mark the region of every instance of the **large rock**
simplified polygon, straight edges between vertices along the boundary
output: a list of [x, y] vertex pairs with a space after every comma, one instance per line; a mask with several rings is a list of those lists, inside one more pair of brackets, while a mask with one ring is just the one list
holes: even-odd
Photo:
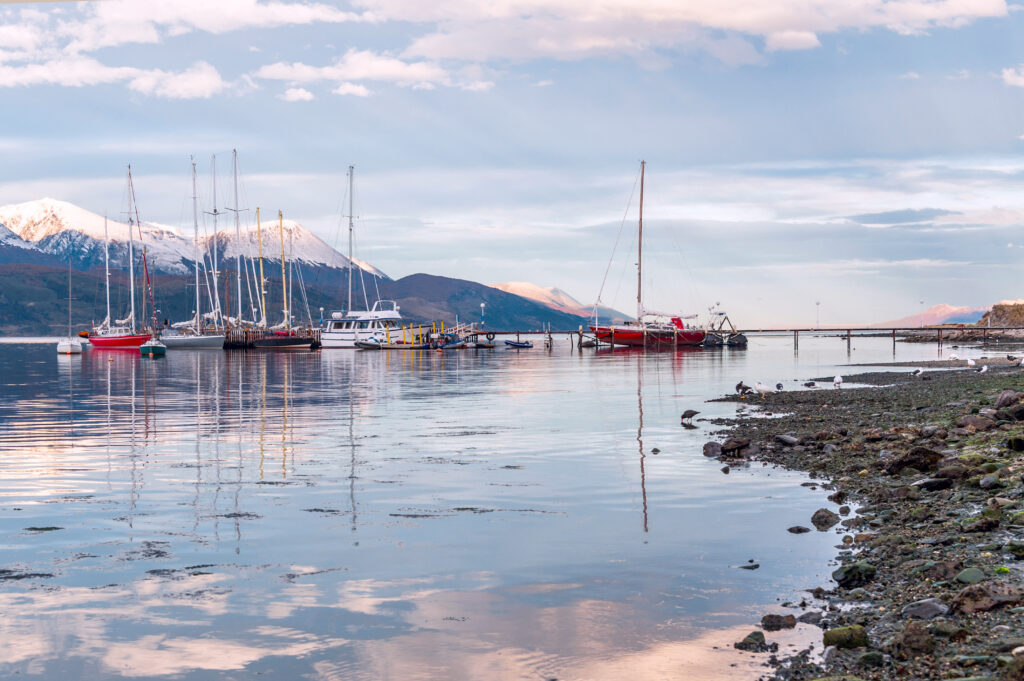
[[793, 436], [785, 434], [779, 434], [775, 436], [775, 440], [784, 446], [791, 447], [799, 444], [800, 440]]
[[905, 617], [913, 619], [930, 619], [935, 617], [944, 616], [949, 613], [949, 608], [944, 602], [937, 598], [928, 598], [911, 603], [907, 605], [902, 609], [901, 614]]
[[957, 425], [962, 428], [973, 428], [977, 431], [986, 431], [996, 427], [996, 423], [992, 419], [976, 414], [968, 414], [957, 420]]
[[835, 646], [838, 648], [851, 648], [866, 647], [869, 643], [867, 633], [863, 626], [859, 625], [852, 625], [826, 630], [823, 635], [823, 642], [826, 647], [831, 646]]
[[791, 614], [784, 615], [774, 614], [767, 614], [762, 617], [761, 626], [767, 631], [778, 631], [782, 629], [790, 629], [795, 627], [797, 622], [796, 617]]
[[1002, 391], [995, 401], [994, 407], [997, 409], [1001, 409], [1012, 406], [1020, 401], [1020, 396], [1015, 390], [1007, 389]]
[[734, 643], [734, 648], [751, 652], [765, 652], [778, 649], [778, 643], [768, 644], [763, 633], [759, 631], [754, 631], [749, 634], [741, 641]]
[[824, 508], [820, 508], [811, 517], [812, 524], [820, 531], [825, 531], [840, 522], [841, 518], [833, 512]]
[[914, 482], [910, 486], [930, 491], [937, 491], [947, 489], [953, 486], [953, 481], [948, 478], [934, 477], [936, 478], [928, 478]]
[[709, 441], [703, 447], [703, 454], [707, 457], [717, 458], [721, 456], [722, 452], [722, 446], [719, 442]]
[[832, 578], [838, 583], [840, 587], [848, 589], [862, 586], [872, 581], [875, 577], [877, 570], [874, 566], [865, 561], [860, 561], [843, 565], [832, 573]]
[[969, 567], [958, 573], [955, 578], [957, 582], [964, 584], [975, 584], [984, 580], [985, 576], [984, 572], [978, 568], [974, 567]]
[[742, 450], [750, 446], [750, 440], [746, 438], [730, 438], [720, 445], [723, 453], [728, 454], [733, 454]]
[[888, 474], [892, 475], [898, 473], [906, 468], [912, 468], [919, 471], [926, 471], [934, 469], [943, 457], [940, 453], [925, 447], [917, 446], [894, 457], [886, 464], [885, 469]]
[[935, 649], [935, 640], [925, 624], [917, 621], [912, 621], [907, 623], [903, 630], [893, 638], [892, 651], [897, 658], [904, 659], [910, 659], [923, 653], [928, 653]]
[[953, 612], [970, 613], [991, 610], [1008, 605], [1015, 605], [1024, 601], [1024, 589], [1009, 584], [998, 582], [983, 582], [965, 587], [957, 594], [952, 603]]

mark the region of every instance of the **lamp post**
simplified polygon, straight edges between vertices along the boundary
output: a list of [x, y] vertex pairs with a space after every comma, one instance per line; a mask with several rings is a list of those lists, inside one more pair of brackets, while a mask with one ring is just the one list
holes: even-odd
[[920, 314], [922, 315], [920, 319], [920, 326], [923, 328], [925, 325], [925, 321], [923, 313], [924, 313], [924, 304], [925, 304], [923, 300], [919, 301], [919, 302], [921, 306], [922, 313]]
[[816, 329], [820, 331], [820, 301], [815, 301], [816, 309]]
[[480, 324], [481, 328], [483, 328], [485, 324], [485, 303], [481, 301], [480, 306], [481, 313]]

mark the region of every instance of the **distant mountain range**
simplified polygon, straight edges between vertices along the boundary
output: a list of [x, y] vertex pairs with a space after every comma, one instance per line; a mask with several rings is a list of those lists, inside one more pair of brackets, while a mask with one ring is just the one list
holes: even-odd
[[953, 306], [946, 304], [940, 304], [931, 307], [919, 313], [895, 320], [876, 323], [869, 325], [875, 327], [887, 327], [908, 328], [939, 324], [972, 323], [978, 322], [991, 307], [976, 308], [961, 306]]
[[[76, 329], [85, 328], [105, 317], [105, 295], [103, 291], [104, 234], [108, 235], [112, 283], [112, 315], [126, 317], [128, 306], [127, 262], [130, 224], [104, 217], [64, 201], [43, 199], [0, 207], [0, 334], [10, 335], [59, 333], [65, 328], [69, 261], [72, 267], [73, 321]], [[501, 330], [536, 330], [546, 326], [558, 330], [573, 330], [586, 323], [590, 312], [568, 295], [556, 305], [474, 282], [426, 274], [414, 274], [395, 281], [369, 263], [353, 260], [360, 274], [353, 278], [354, 308], [380, 298], [396, 300], [407, 322], [453, 321], [479, 321], [483, 302], [486, 327]], [[322, 306], [326, 314], [344, 308], [350, 260], [293, 220], [262, 222], [264, 271], [268, 284], [267, 305], [271, 322], [278, 322], [284, 305], [280, 298], [280, 258], [282, 226], [287, 261], [293, 264], [289, 277], [305, 286], [293, 293], [291, 307], [297, 319], [305, 322], [309, 316], [317, 323]], [[158, 319], [178, 321], [192, 317], [196, 292], [192, 273], [196, 244], [174, 227], [143, 221], [141, 230], [153, 283]], [[211, 259], [206, 247], [215, 244], [219, 262], [222, 308], [237, 309], [236, 256], [240, 254], [255, 286], [253, 267], [246, 260], [260, 251], [257, 226], [242, 227], [237, 237], [231, 215], [226, 215], [217, 232], [199, 239], [201, 268], [209, 270]], [[204, 273], [200, 283], [202, 300], [207, 300], [208, 277]], [[137, 260], [141, 252], [137, 225], [133, 234]], [[136, 289], [137, 310], [141, 319], [142, 290]], [[250, 317], [246, 284], [244, 280], [245, 316]], [[136, 276], [142, 275], [137, 261]]]
[[[492, 285], [494, 288], [539, 302], [553, 309], [589, 319], [594, 315], [595, 311], [594, 305], [585, 305], [561, 289], [554, 287], [545, 288], [529, 282], [506, 282]], [[633, 318], [622, 312], [603, 306], [597, 305], [596, 313], [602, 323], [614, 320], [632, 320]]]
[[[0, 206], [0, 262], [24, 262], [33, 256], [25, 255], [20, 259], [21, 252], [30, 251], [53, 256], [66, 267], [69, 259], [75, 269], [84, 270], [103, 265], [105, 238], [109, 240], [109, 254], [112, 267], [127, 267], [130, 224], [108, 219], [67, 202], [46, 198], [24, 203]], [[287, 260], [310, 266], [347, 270], [350, 260], [293, 220], [264, 220], [261, 225], [242, 225], [237, 236], [231, 214], [224, 214], [216, 232], [199, 236], [200, 258], [211, 261], [208, 251], [211, 243], [216, 243], [219, 262], [230, 260], [240, 254], [246, 257], [257, 257], [259, 250], [259, 235], [262, 231], [264, 261], [280, 263], [282, 233]], [[144, 221], [132, 234], [137, 255], [145, 248], [151, 273], [179, 274], [192, 271], [197, 244], [175, 227]], [[355, 261], [357, 266], [368, 274], [387, 279], [386, 274], [366, 263]]]

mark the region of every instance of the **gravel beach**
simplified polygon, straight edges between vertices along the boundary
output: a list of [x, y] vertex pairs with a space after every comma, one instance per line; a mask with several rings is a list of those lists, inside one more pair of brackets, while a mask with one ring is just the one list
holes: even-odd
[[[917, 377], [906, 371], [866, 373], [844, 376], [845, 383], [872, 387], [833, 389], [831, 376], [815, 380], [819, 388], [795, 390], [802, 383], [791, 382], [784, 391], [762, 397], [731, 395], [720, 399], [742, 404], [737, 418], [709, 422], [724, 427], [703, 451], [729, 465], [776, 465], [805, 472], [832, 491], [831, 504], [788, 532], [836, 532], [838, 560], [829, 584], [809, 585], [804, 602], [789, 604], [793, 617], [767, 615], [754, 634], [736, 645], [745, 650], [764, 651], [772, 679], [919, 679], [1024, 680], [1024, 370], [996, 362], [985, 374], [943, 363]], [[822, 627], [821, 642], [791, 658], [769, 657], [773, 631], [794, 626], [797, 620]]]

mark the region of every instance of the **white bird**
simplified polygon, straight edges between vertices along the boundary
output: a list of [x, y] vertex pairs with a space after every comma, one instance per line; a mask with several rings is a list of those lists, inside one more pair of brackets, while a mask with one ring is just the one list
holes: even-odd
[[966, 361], [968, 367], [975, 367], [976, 363], [973, 359], [968, 358]]
[[772, 394], [776, 392], [776, 390], [770, 386], [764, 384], [757, 380], [755, 383], [754, 389], [763, 399], [765, 394]]
[[974, 370], [975, 372], [980, 373], [984, 373], [988, 371], [988, 365], [984, 365], [980, 368], [978, 368]]
[[843, 382], [843, 379], [841, 375], [836, 375], [834, 378], [833, 384], [835, 389], [840, 389]]
[[958, 355], [954, 353], [951, 353], [948, 358], [949, 361], [956, 361], [960, 359]]
[[911, 372], [912, 377], [913, 376], [919, 376], [924, 373], [923, 369], [919, 368], [918, 368]]

